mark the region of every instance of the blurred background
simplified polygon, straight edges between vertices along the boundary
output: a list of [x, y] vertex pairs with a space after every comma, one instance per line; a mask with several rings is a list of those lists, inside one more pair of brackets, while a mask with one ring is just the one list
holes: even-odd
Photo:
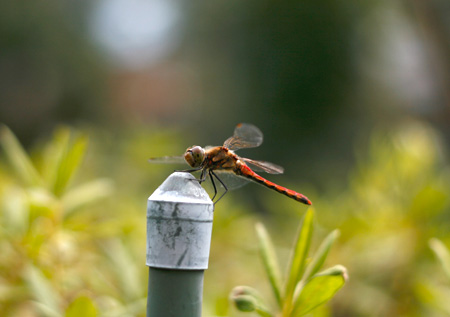
[[[331, 253], [330, 264], [343, 264], [349, 269], [350, 281], [331, 303], [314, 314], [321, 316], [438, 316], [450, 314], [450, 308], [443, 298], [450, 293], [450, 282], [427, 244], [430, 238], [438, 238], [450, 247], [449, 221], [450, 59], [450, 2], [444, 0], [382, 1], [242, 1], [110, 0], [80, 1], [64, 0], [40, 2], [0, 0], [0, 121], [11, 130], [29, 155], [22, 158], [5, 127], [2, 133], [4, 150], [0, 162], [1, 241], [0, 248], [0, 309], [7, 316], [60, 315], [80, 305], [104, 316], [144, 316], [147, 274], [145, 264], [145, 225], [146, 199], [177, 166], [153, 166], [147, 163], [149, 156], [180, 155], [190, 145], [221, 145], [239, 122], [254, 123], [265, 133], [263, 146], [238, 153], [246, 157], [274, 162], [285, 167], [285, 174], [268, 179], [303, 193], [313, 201], [317, 214], [315, 234], [318, 241], [331, 230], [340, 228], [341, 238]], [[253, 227], [257, 220], [267, 224], [282, 259], [286, 260], [305, 207], [258, 186], [250, 185], [228, 194], [216, 208], [211, 261], [205, 280], [204, 316], [238, 316], [228, 303], [228, 292], [238, 284], [253, 285], [270, 294], [258, 257]]]

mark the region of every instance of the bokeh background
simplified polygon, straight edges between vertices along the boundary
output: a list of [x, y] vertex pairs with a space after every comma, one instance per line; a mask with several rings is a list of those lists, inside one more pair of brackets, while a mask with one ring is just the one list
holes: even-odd
[[[13, 163], [21, 160], [5, 147], [0, 160], [0, 309], [5, 316], [61, 315], [83, 306], [103, 316], [144, 316], [147, 274], [145, 263], [145, 223], [146, 199], [176, 166], [152, 166], [146, 162], [149, 157], [182, 154], [189, 145], [220, 145], [240, 122], [254, 123], [266, 134], [261, 148], [241, 151], [243, 156], [273, 162], [285, 167], [285, 175], [268, 177], [273, 181], [306, 194], [313, 202], [316, 210], [316, 240], [338, 227], [342, 235], [330, 254], [329, 264], [341, 263], [349, 269], [350, 281], [327, 306], [314, 313], [319, 316], [438, 316], [450, 314], [450, 306], [444, 299], [450, 292], [450, 281], [427, 244], [434, 237], [450, 246], [450, 179], [448, 159], [450, 128], [450, 4], [447, 0], [414, 1], [254, 1], [97, 0], [93, 1], [54, 0], [45, 2], [0, 0], [0, 121], [12, 131], [29, 154], [35, 172]], [[238, 316], [228, 302], [228, 293], [235, 285], [248, 284], [270, 294], [258, 256], [253, 225], [258, 221], [265, 223], [274, 239], [281, 258], [286, 262], [293, 238], [306, 207], [259, 186], [250, 185], [228, 194], [216, 208], [210, 266], [205, 279], [204, 316]]]

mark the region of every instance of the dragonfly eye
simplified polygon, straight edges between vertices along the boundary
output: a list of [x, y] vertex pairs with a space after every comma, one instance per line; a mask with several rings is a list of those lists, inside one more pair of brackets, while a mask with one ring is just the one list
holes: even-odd
[[187, 163], [192, 167], [199, 167], [203, 163], [205, 154], [205, 150], [202, 147], [198, 146], [194, 146], [187, 149], [184, 155], [184, 157]]

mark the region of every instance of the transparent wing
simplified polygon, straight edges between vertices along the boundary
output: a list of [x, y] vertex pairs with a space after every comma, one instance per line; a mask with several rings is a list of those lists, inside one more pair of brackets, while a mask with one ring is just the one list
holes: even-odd
[[251, 124], [245, 123], [240, 123], [235, 128], [233, 136], [229, 138], [224, 142], [223, 146], [231, 150], [237, 150], [243, 148], [248, 148], [257, 147], [262, 144], [263, 140], [263, 135], [261, 131], [255, 126]]
[[263, 171], [272, 174], [281, 174], [284, 172], [284, 168], [273, 163], [262, 161], [258, 161], [246, 158], [241, 158], [241, 160], [248, 164], [251, 169], [255, 171]]
[[183, 156], [166, 156], [162, 157], [152, 158], [148, 159], [149, 164], [150, 163], [163, 164], [186, 164], [186, 161], [185, 161]]
[[[225, 171], [217, 170], [215, 171], [214, 171], [219, 178], [224, 182], [228, 189], [229, 190], [234, 190], [246, 185], [251, 182], [250, 180], [243, 177], [237, 176], [236, 174]], [[219, 182], [215, 180], [216, 186], [221, 186]]]

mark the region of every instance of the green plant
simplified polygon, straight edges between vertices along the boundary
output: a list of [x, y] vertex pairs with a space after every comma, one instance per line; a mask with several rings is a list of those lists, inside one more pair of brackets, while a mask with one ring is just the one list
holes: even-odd
[[310, 248], [313, 228], [313, 209], [309, 209], [305, 216], [299, 231], [292, 254], [288, 274], [283, 284], [280, 269], [273, 244], [264, 226], [260, 222], [255, 226], [259, 241], [259, 249], [264, 265], [277, 305], [275, 313], [270, 310], [264, 300], [255, 289], [247, 286], [238, 286], [233, 289], [230, 296], [238, 310], [245, 312], [256, 312], [263, 317], [274, 316], [302, 316], [331, 299], [334, 295], [345, 283], [347, 279], [347, 272], [344, 266], [338, 265], [319, 272], [323, 265], [333, 243], [338, 236], [337, 230], [330, 233], [324, 240], [312, 258], [308, 259], [308, 253]]
[[42, 315], [49, 316], [97, 316], [98, 312], [93, 298], [90, 294], [90, 277], [87, 273], [91, 272], [97, 261], [92, 239], [88, 234], [87, 219], [94, 218], [92, 214], [80, 213], [85, 207], [109, 195], [112, 189], [111, 181], [104, 179], [97, 179], [73, 187], [72, 182], [84, 156], [87, 144], [87, 136], [80, 134], [76, 134], [65, 128], [59, 129], [55, 134], [54, 139], [43, 147], [34, 163], [11, 131], [5, 126], [0, 126], [0, 143], [7, 160], [7, 166], [0, 165], [0, 273], [0, 310], [3, 316], [25, 315], [30, 316]]
[[[448, 300], [450, 293], [450, 252], [449, 250], [442, 241], [436, 238], [431, 238], [428, 242], [430, 248], [433, 252], [442, 269], [436, 271], [436, 276], [432, 278], [431, 274], [421, 277], [420, 281], [416, 286], [416, 292], [420, 300], [425, 306], [427, 316], [431, 316], [450, 315], [450, 304]], [[442, 277], [442, 270], [445, 275], [444, 280]], [[435, 264], [432, 269], [435, 270]]]

